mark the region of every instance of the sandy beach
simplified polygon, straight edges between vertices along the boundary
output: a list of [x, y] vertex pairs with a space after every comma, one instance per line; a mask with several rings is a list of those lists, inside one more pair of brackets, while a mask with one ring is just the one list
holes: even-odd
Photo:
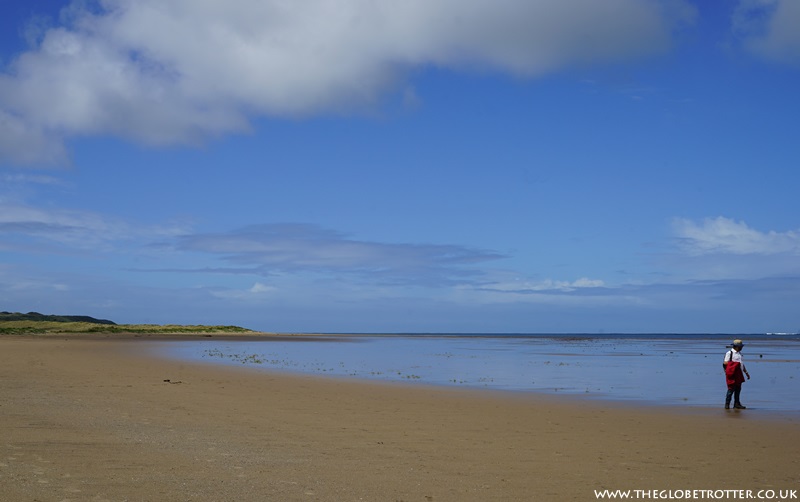
[[416, 386], [269, 373], [250, 369], [174, 362], [147, 354], [148, 339], [116, 337], [112, 340], [99, 336], [0, 337], [0, 501], [455, 501], [596, 500], [595, 490], [752, 490], [798, 490], [800, 486], [800, 424], [796, 418], [717, 409], [656, 408], [623, 406], [573, 398]]

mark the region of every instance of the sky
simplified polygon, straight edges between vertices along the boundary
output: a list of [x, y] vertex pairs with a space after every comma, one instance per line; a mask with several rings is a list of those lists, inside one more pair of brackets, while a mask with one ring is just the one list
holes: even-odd
[[122, 323], [235, 325], [276, 332], [747, 333], [800, 331], [800, 128], [800, 3], [792, 0], [404, 0], [226, 0], [29, 0], [0, 3], [0, 311], [93, 316]]

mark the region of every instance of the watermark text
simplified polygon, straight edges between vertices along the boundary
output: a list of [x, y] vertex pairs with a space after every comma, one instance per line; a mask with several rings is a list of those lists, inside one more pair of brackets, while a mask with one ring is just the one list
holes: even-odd
[[719, 489], [715, 490], [695, 489], [676, 490], [666, 489], [652, 489], [606, 490], [594, 490], [595, 499], [666, 500], [794, 500], [798, 500], [798, 490], [794, 489], [783, 490], [779, 489], [763, 489], [757, 490], [735, 489]]

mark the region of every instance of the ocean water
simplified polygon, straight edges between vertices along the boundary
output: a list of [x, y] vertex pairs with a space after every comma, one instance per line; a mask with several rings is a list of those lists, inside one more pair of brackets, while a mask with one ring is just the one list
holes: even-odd
[[745, 338], [744, 358], [752, 378], [743, 385], [742, 402], [753, 410], [800, 413], [798, 385], [800, 381], [800, 336], [736, 335], [337, 335], [249, 340], [245, 341], [209, 338], [199, 341], [158, 342], [159, 353], [170, 358], [228, 365], [244, 365], [269, 371], [294, 372], [342, 378], [355, 378], [521, 392], [561, 393], [586, 398], [669, 406], [722, 407], [726, 389], [722, 361], [733, 338]]

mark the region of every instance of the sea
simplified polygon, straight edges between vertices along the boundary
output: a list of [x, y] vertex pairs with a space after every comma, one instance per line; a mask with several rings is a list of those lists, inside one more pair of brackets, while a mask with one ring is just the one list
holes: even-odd
[[593, 400], [601, 400], [660, 406], [722, 408], [726, 387], [722, 361], [734, 338], [744, 339], [743, 357], [751, 378], [743, 385], [742, 402], [753, 412], [800, 414], [800, 334], [481, 334], [454, 334], [349, 334], [278, 336], [253, 340], [209, 338], [203, 340], [158, 342], [158, 354], [174, 359], [212, 364], [245, 366], [269, 372], [301, 373], [337, 378], [377, 380], [509, 392], [558, 394]]

